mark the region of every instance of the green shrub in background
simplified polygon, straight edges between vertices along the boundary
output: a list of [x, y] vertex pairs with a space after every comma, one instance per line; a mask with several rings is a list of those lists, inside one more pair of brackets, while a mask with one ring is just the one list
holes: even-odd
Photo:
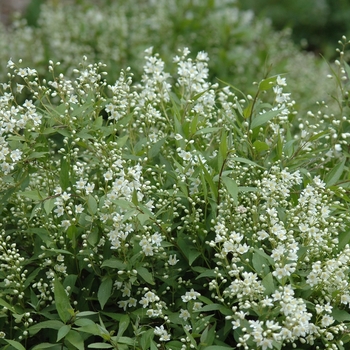
[[265, 0], [259, 1], [249, 0], [239, 1], [241, 9], [252, 9], [259, 17], [270, 18], [275, 29], [281, 30], [287, 27], [292, 28], [292, 37], [298, 45], [302, 44], [306, 48], [322, 54], [329, 58], [335, 56], [335, 51], [336, 43], [339, 37], [344, 34], [348, 35], [350, 32], [349, 18], [350, 14], [350, 2], [347, 0], [315, 0], [307, 1], [299, 0], [284, 2], [273, 0]]
[[[70, 78], [77, 58], [86, 55], [94, 62], [101, 60], [107, 64], [109, 84], [113, 82], [120, 69], [132, 67], [135, 81], [140, 79], [142, 72], [142, 53], [148, 47], [153, 46], [156, 51], [161, 52], [166, 63], [170, 63], [174, 52], [186, 46], [191, 48], [192, 52], [206, 51], [209, 55], [210, 80], [215, 82], [216, 77], [247, 89], [247, 93], [253, 94], [256, 90], [252, 82], [262, 80], [264, 76], [285, 73], [290, 81], [290, 90], [298, 104], [295, 108], [305, 117], [310, 107], [310, 101], [324, 101], [330, 106], [329, 114], [333, 112], [333, 101], [330, 96], [335, 87], [326, 79], [328, 68], [326, 63], [310, 54], [301, 53], [292, 43], [288, 31], [275, 33], [267, 20], [261, 20], [254, 17], [252, 11], [240, 11], [235, 1], [206, 0], [202, 1], [181, 0], [176, 2], [164, 0], [156, 1], [125, 0], [111, 1], [106, 0], [88, 1], [48, 1], [42, 4], [39, 18], [35, 20], [28, 14], [31, 23], [36, 22], [36, 26], [28, 26], [24, 20], [16, 21], [8, 31], [1, 30], [0, 57], [2, 61], [23, 59], [28, 65], [32, 62], [42, 77], [51, 78], [47, 73], [47, 63], [49, 59], [61, 62], [60, 71]], [[6, 72], [0, 66], [0, 75], [4, 78]], [[39, 1], [32, 1], [38, 7]]]
[[[269, 75], [257, 82], [254, 95], [249, 95], [244, 87], [213, 83], [209, 81], [208, 55], [201, 50], [191, 60], [189, 50], [185, 48], [174, 57], [170, 74], [163, 60], [151, 49], [147, 49], [141, 80], [133, 84], [131, 71], [124, 69], [114, 83], [108, 66], [85, 59], [75, 66], [70, 55], [60, 64], [50, 61], [48, 70], [53, 78], [47, 80], [25, 61], [8, 60], [9, 78], [1, 84], [0, 113], [0, 187], [0, 261], [0, 344], [6, 350], [73, 349], [163, 350], [288, 349], [346, 349], [349, 343], [350, 299], [349, 271], [350, 248], [348, 140], [350, 136], [347, 73], [350, 69], [344, 60], [345, 37], [341, 55], [331, 75], [338, 85], [338, 112], [331, 119], [321, 110], [300, 126], [300, 134], [292, 134], [295, 102], [282, 75]], [[67, 76], [55, 71], [67, 63]], [[51, 44], [55, 47], [60, 37], [53, 34]]]

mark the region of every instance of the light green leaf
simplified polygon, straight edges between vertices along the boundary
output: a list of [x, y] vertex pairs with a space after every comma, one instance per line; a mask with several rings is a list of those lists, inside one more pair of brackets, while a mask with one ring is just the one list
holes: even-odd
[[268, 295], [272, 294], [276, 289], [273, 278], [272, 274], [270, 271], [262, 280], [262, 285], [263, 285], [265, 289], [265, 293]]
[[275, 76], [262, 80], [259, 84], [259, 90], [262, 91], [266, 91], [270, 89], [274, 86], [276, 82], [277, 76]]
[[114, 346], [110, 344], [98, 342], [99, 343], [93, 343], [88, 345], [88, 348], [99, 349], [109, 349], [114, 348]]
[[197, 131], [194, 135], [200, 135], [210, 133], [215, 133], [222, 129], [221, 127], [206, 127], [208, 128], [203, 128]]
[[15, 312], [15, 311], [14, 307], [1, 298], [0, 299], [0, 305], [7, 308], [9, 310], [13, 313]]
[[19, 195], [36, 201], [40, 201], [47, 197], [48, 196], [44, 193], [38, 190], [33, 190], [31, 191], [26, 191], [17, 193], [19, 194]]
[[56, 341], [58, 342], [67, 335], [67, 333], [71, 330], [71, 326], [69, 325], [64, 325], [58, 330], [57, 339]]
[[23, 345], [22, 345], [18, 342], [13, 340], [5, 339], [3, 339], [13, 347], [18, 350], [26, 350]]
[[123, 136], [118, 138], [117, 143], [117, 144], [119, 147], [123, 147], [127, 141], [129, 137], [129, 135], [125, 135]]
[[234, 157], [229, 160], [234, 161], [235, 161], [243, 163], [254, 166], [258, 167], [263, 168], [263, 167], [252, 161], [248, 159], [240, 157]]
[[44, 208], [47, 215], [48, 215], [52, 212], [52, 208], [53, 209], [55, 205], [54, 202], [55, 204], [55, 200], [54, 198], [50, 198], [44, 201]]
[[40, 344], [35, 346], [30, 350], [41, 350], [45, 349], [54, 350], [62, 350], [62, 344], [43, 343], [42, 343]]
[[152, 341], [154, 334], [154, 330], [152, 329], [150, 329], [146, 331], [142, 334], [142, 336], [140, 340], [141, 349], [144, 350], [148, 350], [150, 347], [151, 339]]
[[88, 205], [88, 210], [91, 215], [94, 215], [97, 211], [97, 202], [95, 198], [90, 194], [89, 194], [87, 203]]
[[73, 315], [74, 314], [74, 310], [70, 304], [69, 299], [63, 286], [56, 276], [54, 282], [54, 291], [55, 305], [60, 318], [64, 323], [67, 323]]
[[236, 206], [238, 202], [238, 187], [236, 181], [230, 178], [226, 177], [222, 177], [221, 179], [230, 195], [233, 199]]
[[251, 129], [253, 129], [262, 125], [266, 123], [270, 120], [277, 116], [280, 112], [280, 110], [273, 110], [257, 115], [253, 120], [251, 124]]
[[332, 313], [333, 318], [337, 321], [340, 322], [350, 321], [350, 314], [349, 312], [345, 310], [341, 310], [336, 308], [333, 308]]
[[209, 325], [211, 326], [207, 326], [202, 333], [200, 339], [200, 345], [204, 346], [213, 344], [213, 343], [215, 339], [215, 326]]
[[61, 186], [63, 191], [65, 191], [69, 186], [69, 164], [67, 160], [62, 157], [60, 167], [60, 184]]
[[269, 149], [269, 146], [264, 142], [258, 140], [254, 142], [253, 145], [255, 148], [257, 152], [261, 152], [265, 151]]
[[86, 333], [94, 335], [101, 336], [101, 332], [99, 326], [92, 321], [90, 320], [92, 323], [92, 324], [80, 326], [79, 328], [75, 328], [77, 331]]
[[325, 181], [327, 185], [327, 187], [334, 185], [340, 178], [344, 170], [345, 166], [346, 159], [344, 159], [341, 163], [337, 164], [328, 174], [325, 179]]
[[70, 330], [66, 336], [65, 339], [66, 340], [75, 347], [79, 350], [85, 350], [84, 341], [81, 335], [81, 334], [76, 331], [72, 330]]
[[126, 329], [127, 329], [130, 322], [130, 319], [128, 315], [122, 315], [121, 319], [120, 320], [118, 328], [117, 339], [122, 336]]
[[97, 296], [100, 304], [102, 310], [110, 297], [112, 292], [112, 288], [113, 282], [111, 278], [107, 276], [107, 277], [104, 278], [99, 288]]
[[148, 154], [149, 158], [152, 158], [158, 155], [159, 155], [161, 148], [165, 142], [166, 138], [165, 138], [160, 139], [160, 140], [153, 144], [149, 150]]
[[35, 334], [43, 329], [53, 329], [58, 330], [65, 324], [58, 320], [47, 320], [49, 321], [44, 321], [36, 324], [28, 328], [28, 330], [31, 335], [35, 335]]

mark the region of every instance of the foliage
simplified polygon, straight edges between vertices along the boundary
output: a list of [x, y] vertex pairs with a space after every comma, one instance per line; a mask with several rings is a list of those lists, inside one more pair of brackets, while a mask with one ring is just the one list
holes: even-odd
[[[333, 111], [333, 100], [329, 97], [333, 90], [326, 77], [328, 70], [327, 63], [310, 54], [302, 53], [292, 43], [288, 31], [274, 32], [268, 21], [255, 18], [252, 11], [241, 11], [235, 1], [211, 0], [192, 1], [144, 0], [84, 0], [46, 1], [42, 4], [39, 18], [33, 19], [32, 13], [38, 14], [37, 8], [40, 1], [33, 1], [27, 16], [29, 23], [37, 22], [35, 26], [28, 26], [25, 20], [19, 19], [9, 28], [0, 30], [0, 60], [6, 62], [10, 57], [15, 61], [21, 58], [27, 65], [35, 67], [42, 78], [50, 79], [47, 70], [47, 63], [49, 59], [62, 64], [55, 69], [71, 79], [77, 57], [88, 56], [91, 61], [96, 62], [101, 61], [107, 64], [108, 73], [107, 78], [111, 85], [121, 69], [132, 68], [134, 75], [134, 81], [139, 81], [142, 73], [142, 56], [145, 49], [153, 45], [155, 51], [162, 53], [164, 61], [170, 66], [173, 53], [184, 47], [190, 47], [193, 52], [206, 51], [211, 58], [209, 64], [211, 81], [215, 83], [217, 78], [231, 82], [245, 89], [246, 93], [254, 94], [255, 88], [250, 83], [262, 80], [265, 76], [288, 73], [289, 87], [294, 99], [298, 102], [297, 110], [305, 116], [309, 109], [317, 112], [317, 106], [310, 105], [310, 101], [325, 101]], [[4, 81], [6, 72], [0, 68], [0, 75]]]
[[174, 58], [175, 74], [168, 73], [160, 56], [147, 48], [141, 81], [133, 83], [130, 69], [122, 70], [115, 83], [104, 63], [89, 63], [87, 57], [66, 76], [58, 72], [60, 64], [49, 61], [50, 80], [42, 80], [38, 71], [19, 60], [8, 60], [9, 81], [2, 84], [0, 101], [1, 193], [0, 269], [1, 341], [3, 349], [198, 349], [202, 350], [303, 348], [344, 349], [349, 342], [350, 265], [349, 226], [349, 196], [348, 139], [350, 135], [347, 75], [350, 69], [344, 60], [345, 39], [331, 76], [338, 86], [339, 113], [330, 118], [322, 111], [299, 124], [300, 134], [292, 134], [295, 102], [290, 95], [285, 78], [280, 75], [267, 76], [258, 83], [252, 96], [235, 86], [209, 82], [208, 55], [201, 51], [192, 59], [186, 47]]
[[334, 57], [335, 53], [336, 41], [343, 34], [349, 35], [350, 29], [348, 20], [350, 13], [349, 0], [313, 0], [309, 1], [297, 0], [290, 2], [282, 2], [274, 0], [253, 1], [252, 0], [239, 1], [241, 9], [252, 9], [257, 15], [270, 18], [275, 28], [281, 30], [287, 26], [291, 28], [294, 41], [299, 44], [304, 43], [303, 46], [309, 49], [321, 53], [327, 57]]

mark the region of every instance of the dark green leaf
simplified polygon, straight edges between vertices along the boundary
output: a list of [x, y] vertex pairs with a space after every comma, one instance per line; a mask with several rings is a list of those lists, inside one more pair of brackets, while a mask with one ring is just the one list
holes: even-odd
[[150, 284], [153, 285], [155, 284], [153, 279], [153, 275], [144, 267], [139, 267], [136, 269], [138, 274], [145, 280], [145, 282]]
[[122, 261], [115, 258], [111, 258], [111, 259], [106, 260], [102, 263], [101, 267], [106, 267], [115, 268], [119, 270], [124, 270], [126, 268], [126, 264], [122, 262]]

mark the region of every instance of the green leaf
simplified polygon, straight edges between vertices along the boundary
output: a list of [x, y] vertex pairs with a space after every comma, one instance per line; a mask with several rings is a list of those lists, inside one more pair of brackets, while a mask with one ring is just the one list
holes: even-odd
[[57, 339], [56, 341], [58, 342], [67, 335], [67, 333], [71, 330], [71, 326], [69, 325], [64, 325], [58, 330]]
[[28, 328], [29, 333], [32, 335], [33, 335], [42, 330], [43, 329], [51, 329], [58, 330], [65, 324], [58, 320], [48, 320], [36, 324]]
[[139, 267], [136, 269], [138, 274], [143, 278], [145, 282], [150, 284], [152, 285], [156, 284], [155, 283], [153, 279], [153, 275], [144, 267]]
[[265, 151], [269, 149], [269, 146], [264, 142], [258, 140], [254, 142], [253, 145], [255, 148], [257, 152], [261, 152]]
[[327, 184], [327, 187], [334, 185], [340, 178], [344, 170], [346, 159], [346, 157], [342, 162], [336, 165], [328, 174], [325, 179], [325, 183]]
[[27, 158], [28, 160], [32, 159], [36, 159], [45, 157], [49, 152], [33, 152], [29, 154]]
[[123, 147], [127, 141], [129, 137], [129, 135], [125, 135], [123, 136], [118, 138], [117, 143], [117, 144], [119, 147]]
[[114, 346], [110, 344], [98, 342], [99, 343], [93, 343], [88, 345], [88, 348], [101, 349], [109, 349], [114, 348]]
[[13, 347], [18, 350], [26, 350], [23, 345], [22, 345], [18, 342], [13, 340], [3, 339]]
[[18, 192], [19, 195], [33, 200], [36, 201], [40, 201], [47, 197], [46, 194], [38, 190], [34, 190], [30, 191]]
[[200, 308], [200, 312], [221, 311], [220, 312], [224, 315], [228, 315], [232, 314], [232, 310], [229, 309], [222, 305], [213, 303], [213, 304], [206, 305]]
[[44, 201], [44, 209], [47, 215], [49, 215], [52, 211], [53, 207], [54, 209], [55, 203], [55, 199], [53, 198], [49, 198]]
[[268, 272], [268, 267], [269, 263], [267, 259], [258, 252], [258, 250], [256, 250], [253, 254], [252, 263], [255, 270], [258, 275], [263, 275]]
[[150, 329], [148, 330], [142, 334], [142, 336], [140, 340], [141, 349], [144, 350], [148, 350], [150, 348], [150, 344], [152, 340], [154, 335], [154, 330], [152, 329]]
[[130, 319], [128, 315], [122, 315], [121, 319], [120, 320], [118, 328], [117, 339], [122, 336], [125, 331], [128, 327], [130, 322]]
[[1, 298], [0, 299], [0, 305], [7, 308], [9, 310], [13, 313], [15, 313], [15, 311], [14, 307]]
[[228, 346], [227, 347], [225, 346], [212, 345], [207, 347], [206, 347], [202, 350], [232, 350], [232, 347]]
[[266, 91], [270, 89], [274, 86], [276, 82], [277, 76], [274, 76], [263, 80], [259, 83], [259, 87], [258, 87], [260, 91]]
[[113, 282], [111, 278], [107, 276], [107, 277], [104, 278], [100, 286], [99, 287], [97, 296], [101, 307], [102, 310], [110, 297], [112, 292], [112, 288]]
[[223, 128], [221, 127], [206, 127], [208, 128], [203, 128], [197, 131], [194, 135], [200, 135], [209, 133], [213, 133], [217, 132]]
[[332, 313], [333, 318], [337, 321], [340, 322], [350, 321], [350, 314], [349, 312], [345, 310], [341, 310], [336, 308], [333, 308]]
[[233, 199], [234, 200], [234, 204], [237, 205], [238, 201], [238, 187], [236, 181], [230, 178], [226, 177], [222, 177], [221, 179], [230, 195]]
[[262, 280], [262, 285], [263, 285], [265, 289], [265, 293], [268, 295], [272, 294], [276, 289], [273, 278], [272, 274], [270, 271]]
[[280, 110], [273, 110], [257, 115], [253, 120], [251, 124], [251, 129], [257, 128], [258, 127], [266, 123], [270, 120], [277, 116], [280, 112]]
[[[88, 320], [92, 322], [92, 324], [89, 324], [78, 327], [80, 328], [75, 328], [77, 331], [86, 333], [99, 336], [102, 336], [99, 326], [93, 322], [94, 321]], [[76, 322], [75, 322], [76, 324], [78, 323]]]
[[60, 318], [64, 323], [66, 323], [70, 320], [74, 313], [74, 310], [70, 304], [69, 299], [63, 286], [56, 276], [54, 282], [54, 291], [55, 305]]
[[101, 267], [106, 267], [115, 268], [119, 270], [123, 270], [125, 269], [127, 265], [120, 260], [115, 258], [111, 258], [111, 259], [106, 260], [102, 263]]
[[97, 211], [97, 207], [98, 207], [96, 199], [90, 194], [89, 194], [87, 203], [88, 207], [88, 210], [91, 215], [94, 215]]
[[211, 325], [208, 325], [204, 330], [200, 338], [200, 345], [204, 346], [213, 344], [213, 343], [215, 339], [215, 326]]
[[55, 350], [62, 350], [62, 344], [43, 343], [42, 343], [40, 344], [35, 346], [30, 350], [40, 350], [44, 349]]
[[60, 167], [60, 184], [63, 191], [65, 191], [69, 186], [69, 164], [67, 160], [62, 157]]
[[219, 146], [218, 161], [218, 171], [220, 172], [227, 156], [228, 145], [227, 144], [227, 134], [223, 129]]
[[235, 161], [243, 163], [254, 166], [258, 167], [263, 168], [263, 167], [252, 161], [248, 159], [240, 157], [234, 157], [229, 160], [234, 161]]
[[156, 156], [160, 153], [160, 150], [163, 145], [165, 142], [166, 138], [165, 138], [160, 139], [160, 140], [153, 144], [149, 150], [148, 154], [149, 158], [152, 158]]
[[70, 330], [66, 336], [65, 339], [67, 341], [79, 350], [85, 350], [84, 341], [81, 335], [81, 334], [76, 331], [72, 330]]

